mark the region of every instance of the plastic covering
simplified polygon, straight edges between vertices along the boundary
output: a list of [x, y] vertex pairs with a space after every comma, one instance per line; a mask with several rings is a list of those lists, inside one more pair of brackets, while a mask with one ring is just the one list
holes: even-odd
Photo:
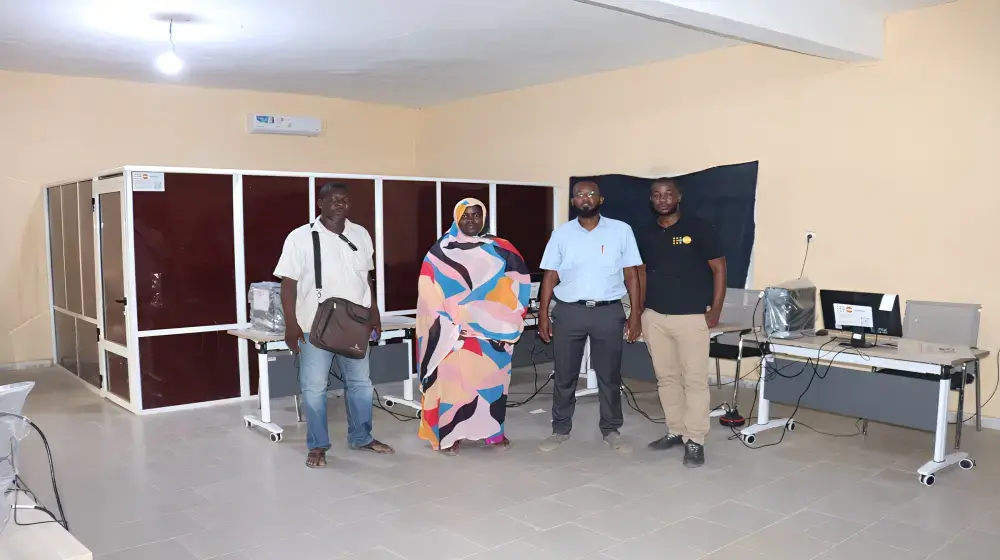
[[[28, 420], [21, 415], [24, 403], [28, 394], [34, 386], [34, 382], [23, 382], [0, 386], [0, 458], [0, 485], [5, 496], [14, 485], [17, 474], [16, 465], [16, 457], [20, 442], [30, 434], [30, 425]], [[11, 509], [3, 506], [0, 510], [0, 527], [5, 526], [11, 513]]]
[[807, 279], [802, 278], [766, 288], [764, 295], [764, 331], [769, 336], [778, 333], [787, 333], [811, 329], [815, 328], [816, 316], [816, 287]]
[[260, 282], [250, 284], [248, 299], [250, 306], [250, 315], [251, 327], [255, 330], [268, 333], [279, 334], [284, 333], [285, 326], [280, 296], [280, 284], [275, 282]]

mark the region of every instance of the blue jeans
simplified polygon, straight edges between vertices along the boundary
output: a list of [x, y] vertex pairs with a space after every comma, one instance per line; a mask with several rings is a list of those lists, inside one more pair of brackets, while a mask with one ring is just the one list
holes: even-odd
[[308, 342], [310, 334], [304, 333], [305, 342], [300, 342], [300, 357], [299, 376], [302, 399], [307, 425], [307, 449], [329, 449], [331, 445], [329, 434], [327, 408], [329, 377], [332, 363], [336, 360], [338, 370], [344, 381], [348, 428], [348, 443], [353, 448], [363, 447], [373, 441], [372, 432], [373, 409], [372, 404], [373, 390], [370, 378], [368, 355], [361, 359], [348, 358], [313, 346]]

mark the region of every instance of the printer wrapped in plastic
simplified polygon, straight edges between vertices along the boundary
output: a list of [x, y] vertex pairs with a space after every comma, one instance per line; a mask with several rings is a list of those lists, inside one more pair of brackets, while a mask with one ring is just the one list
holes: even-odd
[[275, 282], [251, 283], [248, 295], [248, 301], [250, 305], [250, 316], [251, 328], [258, 331], [274, 334], [284, 334], [285, 324], [281, 302], [280, 284]]
[[765, 288], [763, 305], [764, 331], [768, 336], [778, 333], [788, 333], [813, 329], [816, 321], [816, 287], [808, 279], [800, 278], [771, 287]]

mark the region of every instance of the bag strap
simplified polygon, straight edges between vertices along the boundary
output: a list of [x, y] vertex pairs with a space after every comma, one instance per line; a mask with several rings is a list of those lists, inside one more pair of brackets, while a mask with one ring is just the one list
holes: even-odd
[[312, 233], [313, 251], [314, 263], [315, 285], [317, 291], [317, 295], [319, 298], [322, 288], [321, 257], [319, 233], [313, 229]]

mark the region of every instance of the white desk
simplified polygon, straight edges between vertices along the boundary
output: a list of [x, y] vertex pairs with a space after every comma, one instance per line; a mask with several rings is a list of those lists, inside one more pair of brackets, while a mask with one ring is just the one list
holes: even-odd
[[[828, 336], [818, 337], [813, 336], [794, 339], [772, 339], [767, 342], [765, 359], [773, 359], [773, 355], [783, 355], [803, 359], [813, 359], [818, 363], [824, 360], [832, 364], [861, 366], [869, 368], [890, 369], [922, 374], [938, 384], [938, 393], [933, 458], [917, 470], [918, 480], [926, 486], [933, 485], [937, 471], [956, 464], [967, 471], [976, 465], [967, 453], [957, 451], [946, 455], [949, 399], [951, 387], [951, 368], [961, 367], [963, 386], [967, 365], [988, 356], [990, 351], [902, 339], [898, 339], [896, 347], [853, 348], [840, 346], [841, 339], [834, 339]], [[766, 374], [762, 369], [758, 391], [758, 422], [741, 430], [741, 436], [748, 445], [754, 443], [759, 432], [778, 428], [794, 430], [794, 419], [769, 419], [769, 402], [765, 397]], [[752, 335], [745, 335], [744, 341], [757, 341]], [[876, 370], [872, 375], [880, 375]]]
[[[247, 428], [258, 427], [267, 431], [272, 442], [278, 442], [282, 440], [283, 429], [271, 420], [270, 389], [268, 362], [268, 354], [274, 352], [287, 352], [288, 348], [282, 335], [261, 332], [247, 328], [227, 331], [231, 335], [253, 342], [258, 352], [258, 371], [259, 375], [258, 392], [260, 403], [260, 417], [251, 414], [243, 416]], [[413, 332], [417, 323], [413, 317], [385, 315], [381, 318], [383, 330], [379, 343], [381, 345], [391, 339], [402, 339], [408, 348], [409, 377], [404, 383], [404, 396], [409, 395], [409, 401], [399, 400], [395, 401], [413, 407], [412, 394], [413, 381], [416, 377], [413, 365]], [[419, 410], [420, 406], [417, 402], [414, 407]]]
[[[0, 560], [92, 560], [92, 553], [60, 525], [54, 522], [28, 526], [24, 526], [15, 524], [12, 510], [10, 519], [0, 534]], [[30, 509], [20, 509], [35, 504], [25, 492], [16, 492], [16, 499], [18, 506], [17, 517], [19, 522], [25, 524], [52, 521], [49, 516], [39, 511]], [[7, 497], [7, 503], [12, 506], [15, 501], [15, 493], [11, 492]]]

